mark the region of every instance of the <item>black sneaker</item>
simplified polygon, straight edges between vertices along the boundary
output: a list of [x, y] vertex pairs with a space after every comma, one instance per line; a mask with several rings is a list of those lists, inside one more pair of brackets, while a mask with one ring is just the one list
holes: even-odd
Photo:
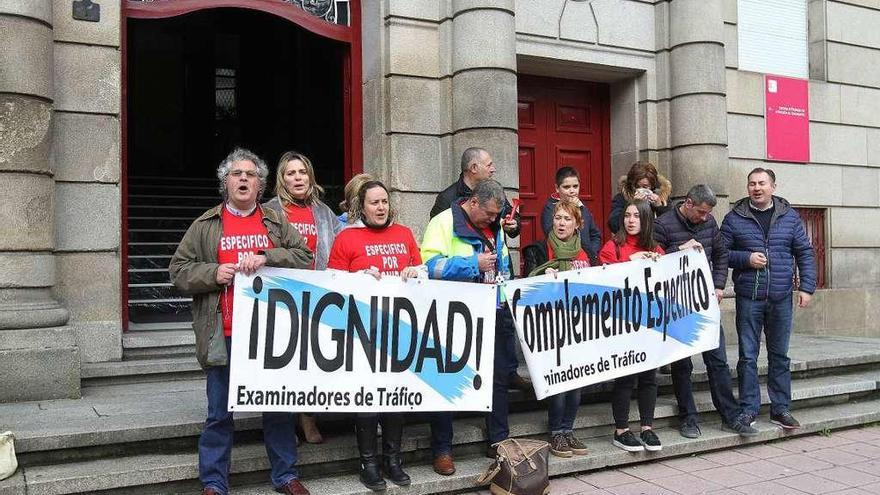
[[698, 424], [696, 420], [690, 419], [684, 422], [680, 427], [679, 431], [681, 436], [686, 438], [693, 439], [699, 438], [701, 435], [701, 431]]
[[588, 450], [585, 444], [584, 444], [577, 438], [573, 434], [573, 432], [568, 432], [564, 434], [567, 443], [573, 453], [577, 455], [588, 455]]
[[748, 423], [744, 422], [739, 419], [742, 417], [738, 417], [733, 423], [722, 422], [722, 428], [723, 430], [739, 434], [740, 436], [747, 437], [753, 437], [758, 435], [759, 431]]
[[645, 448], [635, 435], [629, 429], [620, 434], [614, 433], [612, 444], [617, 447], [629, 452], [639, 452], [644, 450]]
[[550, 444], [550, 453], [556, 456], [566, 458], [572, 457], [574, 453], [568, 443], [566, 436], [561, 433], [552, 436]]
[[792, 430], [797, 429], [801, 427], [800, 423], [795, 419], [789, 411], [784, 412], [779, 414], [771, 414], [770, 419], [772, 423], [780, 426], [786, 430]]
[[652, 429], [642, 430], [640, 437], [641, 443], [646, 450], [654, 452], [662, 450], [662, 446], [659, 439]]

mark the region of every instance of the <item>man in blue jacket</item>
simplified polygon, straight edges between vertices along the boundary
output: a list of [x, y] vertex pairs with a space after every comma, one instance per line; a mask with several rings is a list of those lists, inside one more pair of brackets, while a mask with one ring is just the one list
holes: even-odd
[[736, 296], [736, 319], [739, 349], [739, 357], [737, 366], [740, 404], [742, 409], [740, 421], [747, 424], [754, 422], [760, 407], [760, 390], [757, 369], [761, 330], [765, 335], [769, 365], [767, 388], [771, 403], [770, 416], [771, 422], [785, 429], [798, 429], [800, 425], [790, 412], [791, 398], [791, 383], [790, 360], [787, 356], [791, 331], [794, 267], [796, 262], [800, 279], [797, 295], [798, 306], [804, 308], [808, 306], [816, 286], [816, 274], [813, 250], [798, 214], [785, 199], [773, 195], [776, 188], [774, 172], [770, 169], [756, 168], [748, 174], [748, 197], [738, 201], [723, 220], [721, 232], [729, 252], [729, 264], [733, 271], [733, 279]]
[[[684, 201], [657, 217], [654, 226], [654, 238], [667, 254], [692, 248], [703, 252], [710, 264], [717, 299], [720, 304], [728, 275], [728, 253], [712, 212], [717, 202], [715, 194], [707, 185], [697, 184], [689, 190]], [[731, 377], [727, 362], [724, 332], [720, 329], [719, 346], [702, 354], [708, 376], [712, 401], [722, 419], [724, 428], [744, 436], [755, 436], [759, 432], [749, 424], [739, 422], [740, 408], [733, 394]], [[693, 396], [691, 376], [693, 369], [692, 359], [688, 357], [671, 364], [673, 387], [679, 408], [680, 434], [687, 438], [698, 438], [701, 434], [698, 422], [698, 413]]]

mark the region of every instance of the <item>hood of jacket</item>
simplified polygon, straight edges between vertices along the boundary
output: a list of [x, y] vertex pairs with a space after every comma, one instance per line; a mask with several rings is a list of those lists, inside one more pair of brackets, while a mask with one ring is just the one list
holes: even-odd
[[[667, 205], [672, 191], [672, 183], [664, 176], [658, 174], [658, 181], [660, 185], [658, 189], [654, 189], [654, 193], [658, 195], [660, 200], [660, 204]], [[619, 191], [623, 196], [626, 201], [630, 201], [633, 197], [635, 191], [631, 191], [627, 186], [627, 176], [624, 175], [620, 177], [618, 184]]]

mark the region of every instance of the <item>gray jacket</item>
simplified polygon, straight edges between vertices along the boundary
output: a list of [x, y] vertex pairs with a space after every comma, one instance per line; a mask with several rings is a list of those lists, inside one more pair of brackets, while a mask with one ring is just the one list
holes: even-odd
[[[319, 200], [314, 199], [310, 207], [315, 220], [317, 232], [317, 243], [315, 255], [315, 268], [318, 270], [326, 270], [330, 251], [335, 237], [342, 228], [336, 215], [327, 205]], [[262, 205], [276, 212], [283, 218], [287, 218], [286, 213], [278, 197], [275, 197]]]

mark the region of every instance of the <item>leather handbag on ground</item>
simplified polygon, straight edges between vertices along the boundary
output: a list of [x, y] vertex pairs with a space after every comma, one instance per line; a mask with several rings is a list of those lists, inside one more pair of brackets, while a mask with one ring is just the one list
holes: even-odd
[[490, 482], [489, 491], [495, 495], [544, 495], [549, 493], [548, 463], [549, 451], [549, 444], [544, 441], [528, 439], [507, 439], [493, 445], [497, 448], [497, 456], [494, 464], [483, 474], [477, 480], [477, 484], [482, 485]]
[[223, 328], [223, 318], [222, 313], [217, 312], [217, 321], [209, 338], [206, 362], [206, 366], [224, 366], [228, 364], [228, 355]]
[[0, 433], [0, 481], [8, 478], [14, 474], [18, 466], [14, 446], [14, 436], [11, 431]]

